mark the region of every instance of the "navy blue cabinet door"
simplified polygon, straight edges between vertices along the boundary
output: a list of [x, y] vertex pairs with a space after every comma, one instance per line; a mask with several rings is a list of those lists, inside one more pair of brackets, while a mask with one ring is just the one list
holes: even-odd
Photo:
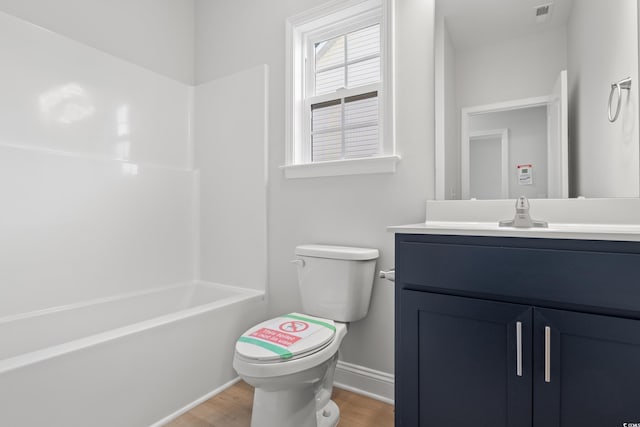
[[401, 354], [396, 353], [396, 402], [401, 406], [396, 408], [396, 426], [411, 427], [459, 427], [463, 425], [478, 427], [530, 427], [532, 423], [532, 343], [533, 309], [527, 306], [406, 290], [402, 288], [399, 292], [400, 302], [396, 333]]
[[640, 322], [635, 320], [549, 309], [534, 308], [534, 370], [533, 374], [534, 390], [534, 427], [622, 427], [629, 423], [640, 423]]

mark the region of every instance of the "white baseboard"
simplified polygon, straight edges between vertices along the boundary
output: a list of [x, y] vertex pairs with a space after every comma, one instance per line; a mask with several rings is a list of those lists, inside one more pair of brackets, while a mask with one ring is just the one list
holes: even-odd
[[342, 361], [338, 361], [334, 379], [334, 386], [359, 394], [394, 405], [394, 375]]
[[237, 377], [190, 403], [181, 408], [173, 413], [169, 415], [157, 422], [151, 425], [150, 427], [161, 427], [183, 414], [187, 412], [195, 407], [227, 389], [235, 384], [240, 381], [240, 377]]

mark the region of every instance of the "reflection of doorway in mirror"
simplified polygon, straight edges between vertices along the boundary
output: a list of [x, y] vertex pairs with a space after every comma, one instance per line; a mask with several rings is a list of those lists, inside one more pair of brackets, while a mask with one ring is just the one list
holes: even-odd
[[[566, 96], [566, 73], [562, 71], [555, 86], [549, 95], [472, 107], [462, 109], [461, 120], [461, 199], [476, 198], [515, 198], [522, 196], [529, 198], [568, 198], [568, 148]], [[502, 172], [507, 184], [496, 180], [497, 172], [478, 174], [477, 166], [472, 165], [474, 155], [485, 156], [485, 164], [489, 164], [486, 158], [488, 154], [486, 147], [483, 152], [471, 142], [481, 133], [491, 134], [496, 129], [508, 129], [508, 157], [506, 166], [507, 173]], [[524, 164], [536, 165], [536, 178], [526, 185], [521, 185], [517, 166]], [[497, 187], [491, 190], [486, 188], [490, 175], [494, 178]], [[501, 151], [491, 163], [496, 165], [499, 159], [505, 158]], [[501, 171], [506, 167], [500, 162], [500, 166], [495, 166]], [[472, 173], [471, 166], [476, 168]]]
[[487, 130], [471, 132], [469, 136], [469, 149], [468, 164], [462, 164], [463, 168], [469, 170], [469, 181], [464, 190], [469, 192], [469, 198], [482, 199], [503, 199], [509, 197], [509, 178], [508, 174], [509, 144], [508, 129]]
[[[462, 174], [462, 195], [464, 199], [473, 198], [485, 199], [490, 198], [515, 198], [522, 196], [529, 198], [546, 198], [548, 189], [547, 172], [547, 108], [545, 104], [519, 108], [511, 108], [498, 111], [478, 112], [468, 115], [463, 133], [461, 166]], [[472, 174], [471, 166], [474, 161], [473, 156], [478, 154], [478, 143], [474, 141], [475, 135], [496, 128], [508, 129], [508, 157], [505, 162], [500, 162], [504, 156], [501, 151], [492, 150], [495, 157], [493, 164], [499, 164], [498, 170], [506, 169], [504, 176], [505, 184], [500, 181], [493, 192], [486, 188], [487, 182], [482, 183], [482, 194], [474, 194], [471, 190], [478, 187], [474, 180], [484, 181], [489, 171], [485, 170], [483, 174]], [[535, 163], [538, 177], [534, 183], [524, 186], [520, 183], [518, 173], [518, 165]], [[491, 164], [487, 158], [489, 154], [486, 150], [482, 153], [485, 163]], [[507, 192], [499, 191], [506, 186]]]

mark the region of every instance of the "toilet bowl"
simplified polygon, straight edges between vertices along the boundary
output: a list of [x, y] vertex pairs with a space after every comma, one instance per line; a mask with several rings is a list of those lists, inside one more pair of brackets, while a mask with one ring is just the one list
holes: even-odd
[[[330, 399], [332, 391], [333, 376], [338, 358], [338, 351], [341, 343], [347, 332], [347, 324], [334, 322], [335, 332], [330, 341], [299, 356], [293, 356], [287, 359], [280, 358], [268, 360], [261, 359], [252, 351], [257, 349], [246, 346], [237, 345], [233, 366], [243, 380], [255, 388], [251, 427], [336, 427], [339, 417], [339, 409]], [[273, 322], [274, 318], [248, 330], [243, 336], [247, 336], [262, 328], [265, 323]]]
[[331, 399], [334, 375], [340, 346], [347, 333], [347, 323], [365, 318], [368, 310], [378, 250], [374, 249], [319, 245], [303, 245], [296, 248], [298, 279], [304, 313], [290, 313], [262, 322], [246, 331], [236, 342], [233, 366], [241, 378], [255, 388], [251, 423], [251, 427], [335, 427], [339, 420], [339, 408]]

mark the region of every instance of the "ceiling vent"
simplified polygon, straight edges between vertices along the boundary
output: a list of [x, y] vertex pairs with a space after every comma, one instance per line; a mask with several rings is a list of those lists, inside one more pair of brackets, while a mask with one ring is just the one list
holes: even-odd
[[538, 23], [542, 23], [548, 21], [551, 15], [552, 9], [552, 3], [548, 3], [550, 4], [546, 4], [535, 7], [535, 12], [536, 22]]

